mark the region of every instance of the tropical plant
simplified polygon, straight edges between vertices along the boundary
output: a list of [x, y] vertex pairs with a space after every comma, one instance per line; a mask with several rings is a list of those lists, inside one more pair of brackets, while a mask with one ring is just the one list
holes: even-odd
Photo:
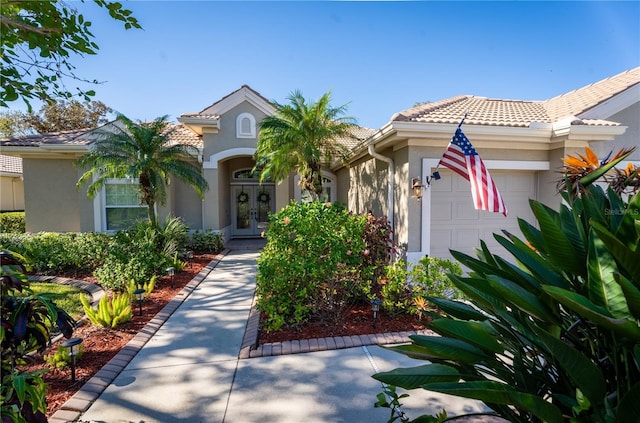
[[322, 165], [329, 163], [334, 157], [345, 161], [348, 150], [337, 140], [341, 138], [353, 138], [351, 130], [355, 124], [355, 118], [344, 116], [346, 105], [335, 107], [330, 106], [331, 91], [327, 92], [316, 102], [308, 102], [299, 90], [295, 90], [287, 98], [291, 104], [280, 104], [274, 101], [275, 113], [264, 118], [261, 123], [256, 153], [256, 169], [261, 170], [260, 181], [270, 179], [278, 183], [289, 177], [292, 172], [296, 172], [300, 177], [299, 187], [310, 194], [313, 200], [318, 200], [322, 194], [323, 190], [321, 171]]
[[[512, 256], [511, 260], [492, 254], [483, 241], [476, 258], [455, 251], [451, 254], [470, 270], [467, 276], [450, 275], [452, 282], [469, 298], [466, 302], [434, 297], [428, 299], [443, 311], [444, 316], [436, 316], [427, 326], [440, 336], [411, 336], [411, 344], [390, 348], [411, 357], [430, 361], [426, 365], [375, 374], [375, 378], [385, 383], [409, 390], [419, 388], [483, 401], [496, 414], [512, 422], [639, 422], [640, 414], [637, 404], [640, 391], [640, 193], [626, 202], [611, 189], [603, 190], [583, 174], [575, 185], [566, 177], [562, 194], [564, 201], [558, 212], [537, 201], [529, 201], [537, 224], [518, 219], [524, 240], [508, 232], [494, 237]], [[436, 421], [433, 416], [421, 416], [416, 421]], [[599, 165], [592, 170], [602, 175]]]
[[155, 275], [150, 278], [148, 282], [142, 284], [138, 284], [132, 279], [131, 279], [127, 288], [127, 291], [131, 298], [134, 298], [134, 292], [138, 289], [144, 289], [143, 295], [146, 299], [153, 291], [155, 287], [157, 279]]
[[78, 190], [84, 183], [89, 182], [87, 193], [90, 198], [96, 197], [109, 178], [137, 178], [139, 186], [140, 203], [147, 206], [149, 220], [154, 228], [158, 226], [155, 208], [156, 203], [163, 205], [166, 201], [166, 186], [171, 175], [191, 186], [202, 198], [209, 185], [195, 162], [197, 150], [191, 145], [169, 142], [174, 127], [167, 120], [167, 115], [150, 122], [135, 122], [120, 114], [114, 124], [94, 132], [97, 139], [91, 146], [91, 150], [77, 160], [78, 166], [86, 170], [77, 183]]
[[[90, 29], [91, 24], [76, 7], [62, 1], [49, 1], [14, 0], [0, 2], [0, 31], [2, 35], [0, 55], [4, 64], [0, 70], [2, 85], [0, 92], [0, 106], [7, 107], [7, 103], [22, 99], [31, 111], [30, 101], [35, 99], [50, 102], [60, 98], [66, 99], [76, 95], [88, 100], [95, 92], [77, 89], [77, 93], [70, 92], [63, 81], [68, 79], [96, 83], [98, 81], [87, 81], [75, 75], [74, 67], [70, 59], [80, 56], [95, 54], [99, 48]], [[121, 3], [104, 0], [93, 0], [96, 5], [107, 10], [112, 19], [123, 22], [125, 29], [141, 28], [136, 18]]]
[[1, 272], [1, 323], [0, 330], [1, 364], [0, 413], [3, 417], [3, 421], [20, 422], [46, 422], [46, 386], [42, 378], [42, 371], [26, 372], [22, 370], [26, 357], [32, 352], [45, 350], [50, 341], [50, 329], [55, 324], [65, 337], [71, 337], [75, 322], [66, 312], [55, 305], [47, 294], [33, 294], [30, 290], [25, 268], [18, 255], [3, 250], [0, 254]]
[[191, 249], [197, 252], [212, 253], [219, 253], [224, 247], [223, 237], [221, 233], [214, 232], [210, 229], [202, 231], [197, 229], [191, 236], [188, 245]]
[[96, 309], [94, 309], [86, 298], [81, 297], [81, 300], [85, 314], [93, 325], [114, 328], [119, 324], [126, 323], [132, 318], [131, 297], [128, 292], [123, 293], [115, 294], [110, 298], [106, 295], [101, 298]]

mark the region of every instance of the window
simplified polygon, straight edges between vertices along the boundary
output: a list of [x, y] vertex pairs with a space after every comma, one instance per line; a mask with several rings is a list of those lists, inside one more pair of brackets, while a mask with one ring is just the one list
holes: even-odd
[[256, 138], [256, 123], [255, 118], [252, 114], [248, 113], [243, 113], [238, 115], [236, 123], [236, 138]]
[[148, 218], [147, 207], [140, 204], [137, 181], [133, 183], [129, 180], [115, 180], [106, 183], [104, 187], [105, 221], [105, 229], [109, 231], [115, 231], [129, 228], [137, 222]]
[[[327, 172], [323, 171], [322, 181], [323, 187], [323, 191], [320, 197], [319, 201], [328, 201], [332, 202], [336, 201], [336, 194], [335, 177]], [[302, 202], [310, 202], [312, 198], [310, 194], [307, 190], [301, 190], [299, 186], [299, 175], [296, 175], [294, 179], [295, 183], [294, 187], [295, 191], [295, 198]]]

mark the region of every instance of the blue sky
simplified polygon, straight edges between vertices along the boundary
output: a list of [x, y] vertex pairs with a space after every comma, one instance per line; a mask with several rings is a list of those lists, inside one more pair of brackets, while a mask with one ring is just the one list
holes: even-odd
[[332, 88], [334, 106], [349, 103], [348, 112], [363, 126], [377, 128], [388, 122], [393, 114], [423, 101], [435, 101], [462, 94], [525, 100], [544, 100], [640, 65], [640, 1], [613, 2], [457, 2], [309, 2], [125, 1], [145, 30], [125, 30], [104, 11], [90, 4], [74, 3], [93, 24], [93, 31], [100, 48], [98, 55], [75, 59], [77, 75], [106, 82], [96, 87], [97, 99], [131, 118], [145, 120], [168, 114], [173, 121], [181, 113], [199, 111], [246, 83], [271, 101], [285, 102], [289, 93], [297, 88], [309, 99], [316, 99]]

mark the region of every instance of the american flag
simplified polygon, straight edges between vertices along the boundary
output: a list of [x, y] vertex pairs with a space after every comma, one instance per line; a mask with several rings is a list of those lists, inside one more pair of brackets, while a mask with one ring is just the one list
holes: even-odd
[[481, 210], [502, 213], [507, 217], [507, 209], [503, 200], [495, 184], [480, 157], [466, 136], [465, 136], [460, 127], [458, 127], [443, 156], [438, 164], [448, 168], [470, 181], [472, 194], [476, 210]]

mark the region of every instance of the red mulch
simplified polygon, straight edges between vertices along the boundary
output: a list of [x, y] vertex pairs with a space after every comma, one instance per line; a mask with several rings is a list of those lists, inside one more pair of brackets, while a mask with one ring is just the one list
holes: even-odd
[[[50, 369], [44, 376], [47, 387], [48, 418], [57, 411], [86, 382], [110, 360], [189, 282], [208, 264], [215, 258], [214, 254], [195, 254], [191, 266], [187, 266], [182, 272], [175, 274], [172, 287], [168, 275], [159, 279], [153, 292], [143, 303], [142, 316], [138, 316], [138, 306], [134, 307], [134, 311], [132, 320], [113, 329], [95, 327], [88, 323], [82, 325], [75, 330], [73, 336], [83, 338], [84, 355], [76, 362], [76, 383], [71, 383], [71, 369], [67, 367], [60, 369]], [[370, 305], [361, 305], [353, 308], [339, 327], [332, 327], [322, 324], [309, 324], [297, 330], [290, 329], [261, 334], [260, 343], [279, 342], [289, 340], [318, 338], [322, 337], [420, 330], [424, 327], [416, 316], [389, 316], [383, 312], [379, 312], [374, 330]], [[42, 355], [51, 353], [57, 347], [57, 343], [48, 348], [43, 354], [37, 354], [34, 361], [26, 370], [35, 370], [47, 367]], [[85, 275], [60, 275], [94, 282], [95, 278]]]

